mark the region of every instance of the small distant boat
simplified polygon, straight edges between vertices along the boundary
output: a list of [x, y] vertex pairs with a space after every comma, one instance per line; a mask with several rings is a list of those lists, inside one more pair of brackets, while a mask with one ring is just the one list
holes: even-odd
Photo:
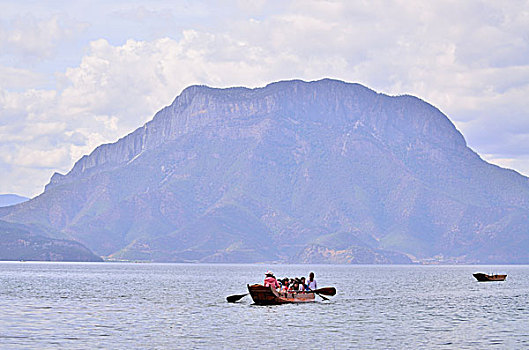
[[479, 282], [492, 281], [503, 281], [506, 279], [507, 275], [500, 275], [498, 274], [488, 275], [484, 273], [474, 273], [473, 275]]

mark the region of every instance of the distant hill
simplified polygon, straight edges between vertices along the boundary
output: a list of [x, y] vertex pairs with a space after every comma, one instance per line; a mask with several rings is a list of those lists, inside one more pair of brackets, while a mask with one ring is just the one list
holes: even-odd
[[240, 262], [405, 263], [412, 261], [462, 263], [529, 263], [529, 180], [521, 174], [486, 163], [468, 147], [463, 137], [446, 116], [430, 104], [411, 96], [389, 96], [377, 93], [361, 85], [326, 79], [314, 82], [284, 81], [256, 89], [239, 88], [217, 89], [201, 86], [190, 86], [168, 106], [157, 113], [151, 121], [113, 144], [102, 145], [79, 160], [67, 175], [55, 174], [41, 196], [13, 207], [0, 208], [2, 220], [46, 227], [83, 243], [97, 254], [119, 259], [136, 259], [157, 261]]
[[0, 194], [0, 207], [2, 207], [9, 206], [21, 203], [26, 201], [30, 199], [29, 198], [21, 196], [14, 194]]
[[55, 239], [48, 237], [46, 232], [34, 227], [30, 227], [25, 225], [9, 223], [0, 220], [0, 261], [65, 261], [88, 262], [102, 261], [102, 259], [94, 254], [80, 243], [69, 240]]

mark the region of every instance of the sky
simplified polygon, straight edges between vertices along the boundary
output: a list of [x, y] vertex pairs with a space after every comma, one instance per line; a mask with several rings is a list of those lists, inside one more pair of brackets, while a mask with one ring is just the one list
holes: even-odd
[[70, 1], [0, 1], [0, 193], [13, 193], [30, 197], [40, 194], [54, 172], [67, 173], [77, 160], [101, 144], [114, 142], [150, 120], [158, 110], [170, 104], [186, 86], [198, 84], [220, 87], [238, 86], [259, 87], [274, 81], [292, 79], [312, 80], [331, 78], [362, 84], [376, 91], [392, 95], [412, 94], [430, 103], [445, 113], [466, 138], [468, 145], [487, 161], [529, 175], [529, 1], [487, 1], [465, 0], [413, 1], [409, 0], [381, 1], [261, 1], [114, 1], [110, 0]]

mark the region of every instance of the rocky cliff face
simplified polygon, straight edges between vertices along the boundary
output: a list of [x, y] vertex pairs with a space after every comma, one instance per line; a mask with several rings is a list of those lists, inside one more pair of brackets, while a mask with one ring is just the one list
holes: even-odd
[[78, 161], [68, 175], [55, 174], [41, 196], [12, 208], [0, 209], [3, 220], [37, 223], [54, 228], [84, 243], [98, 253], [118, 258], [166, 261], [271, 261], [400, 263], [409, 261], [405, 254], [419, 260], [443, 259], [450, 262], [528, 262], [529, 254], [519, 247], [529, 247], [529, 230], [524, 225], [529, 209], [529, 180], [515, 172], [488, 164], [467, 147], [464, 139], [447, 117], [434, 107], [412, 96], [393, 97], [380, 94], [360, 85], [331, 80], [313, 82], [291, 81], [274, 83], [259, 89], [234, 88], [218, 90], [199, 85], [188, 88], [170, 105], [158, 112], [150, 122], [113, 144], [103, 145]]

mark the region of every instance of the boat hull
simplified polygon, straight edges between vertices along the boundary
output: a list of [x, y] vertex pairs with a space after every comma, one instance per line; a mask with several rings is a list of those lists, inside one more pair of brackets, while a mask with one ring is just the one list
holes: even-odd
[[248, 289], [251, 296], [255, 304], [260, 305], [275, 305], [291, 303], [299, 303], [314, 302], [315, 298], [314, 293], [306, 293], [302, 292], [286, 293], [278, 292], [271, 287], [266, 287], [262, 285], [258, 284], [248, 285]]
[[489, 275], [482, 273], [476, 273], [472, 275], [480, 282], [495, 281], [503, 281], [506, 279], [507, 275]]

